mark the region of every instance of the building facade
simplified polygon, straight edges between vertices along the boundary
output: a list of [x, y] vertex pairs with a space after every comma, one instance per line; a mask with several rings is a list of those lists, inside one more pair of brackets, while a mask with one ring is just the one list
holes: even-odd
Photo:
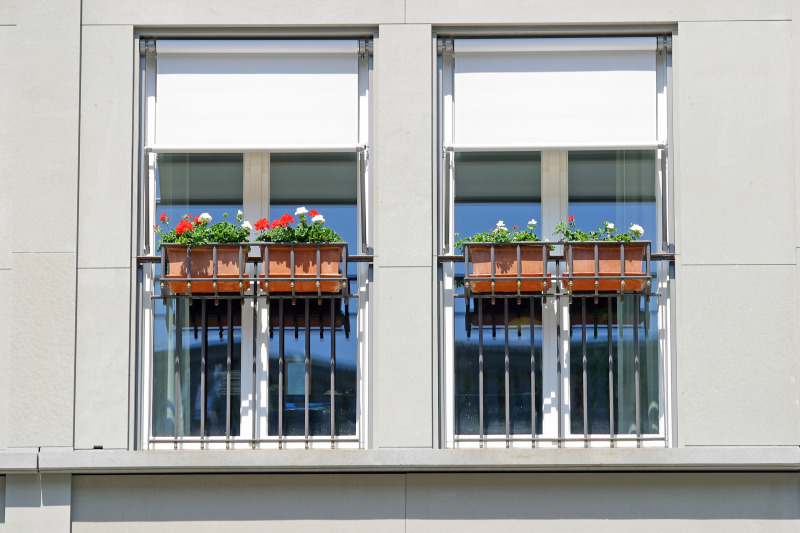
[[[0, 532], [273, 530], [422, 531], [643, 531], [796, 531], [800, 516], [800, 395], [797, 166], [800, 148], [793, 132], [800, 122], [798, 1], [422, 2], [416, 0], [289, 2], [0, 0], [0, 179], [0, 220], [8, 231], [0, 254]], [[300, 206], [318, 209], [347, 241], [344, 264], [325, 281], [250, 283], [265, 272], [275, 246], [241, 248], [239, 271], [213, 282], [168, 281], [155, 227], [185, 215], [274, 220]], [[477, 281], [469, 275], [480, 249], [456, 241], [477, 232], [519, 225], [548, 240], [570, 216], [582, 227], [641, 224], [646, 241], [641, 277], [618, 272], [619, 288], [580, 278], [571, 247], [540, 247], [539, 280]], [[518, 263], [537, 260], [512, 247]]]

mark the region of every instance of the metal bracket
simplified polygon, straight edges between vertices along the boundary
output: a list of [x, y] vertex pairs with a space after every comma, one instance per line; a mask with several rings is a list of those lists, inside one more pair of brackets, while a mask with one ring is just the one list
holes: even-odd
[[140, 39], [139, 48], [141, 55], [145, 55], [149, 53], [156, 53], [156, 43], [155, 39]]
[[440, 39], [437, 43], [437, 53], [440, 55], [450, 55], [454, 54], [454, 48], [453, 39]]
[[359, 59], [365, 59], [368, 57], [373, 55], [374, 50], [374, 46], [372, 41], [359, 40], [359, 48], [358, 53]]
[[672, 53], [672, 36], [666, 36], [664, 37], [659, 37], [657, 44], [657, 54], [661, 55], [665, 53]]

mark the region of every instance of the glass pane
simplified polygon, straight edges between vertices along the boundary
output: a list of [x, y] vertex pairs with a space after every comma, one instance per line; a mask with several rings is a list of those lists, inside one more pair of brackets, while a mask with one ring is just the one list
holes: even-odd
[[[205, 436], [226, 435], [228, 396], [228, 380], [230, 376], [230, 420], [232, 437], [239, 435], [241, 398], [241, 305], [231, 305], [231, 317], [228, 316], [228, 301], [221, 298], [218, 305], [200, 300], [179, 299], [175, 300], [154, 300], [153, 369], [153, 436], [175, 436], [176, 419], [178, 436], [200, 436], [200, 417], [205, 416]], [[215, 221], [221, 221], [225, 212], [233, 219], [243, 203], [243, 159], [241, 154], [159, 154], [156, 184], [156, 214], [167, 213], [173, 229], [183, 215], [197, 215], [207, 211]], [[228, 337], [232, 339], [230, 373], [228, 367]], [[206, 359], [203, 365], [202, 346], [206, 342]], [[202, 320], [202, 307], [206, 306], [206, 321]], [[156, 283], [156, 293], [161, 294], [160, 286]], [[205, 379], [205, 396], [201, 385]], [[156, 275], [161, 276], [159, 264]]]
[[654, 151], [587, 151], [583, 152], [569, 152], [568, 157], [568, 190], [569, 214], [575, 216], [576, 227], [585, 230], [593, 230], [607, 221], [615, 224], [619, 233], [625, 233], [632, 224], [639, 224], [645, 229], [643, 240], [655, 240], [657, 236], [655, 177], [656, 179], [656, 155]]
[[156, 212], [158, 216], [165, 212], [170, 219], [173, 229], [183, 215], [197, 215], [207, 211], [212, 217], [212, 223], [221, 221], [224, 213], [229, 213], [229, 219], [234, 223], [237, 211], [243, 208], [243, 154], [158, 154], [158, 171], [156, 181]]
[[[612, 324], [609, 331], [607, 298], [595, 304], [592, 297], [586, 300], [587, 310], [587, 406], [583, 404], [583, 371], [581, 299], [576, 299], [570, 307], [571, 324], [570, 353], [570, 380], [571, 431], [580, 434], [584, 432], [583, 415], [586, 406], [589, 433], [608, 434], [610, 425], [609, 379], [611, 383], [614, 410], [614, 432], [618, 434], [636, 433], [635, 376], [633, 330], [637, 329], [639, 349], [640, 423], [643, 434], [659, 433], [659, 414], [657, 320], [657, 303], [654, 297], [646, 305], [644, 299], [627, 296], [623, 304], [618, 298], [612, 298]], [[654, 151], [588, 151], [568, 153], [569, 177], [569, 214], [575, 216], [577, 227], [586, 230], [593, 230], [607, 221], [615, 224], [619, 233], [627, 231], [631, 224], [640, 224], [645, 230], [643, 240], [656, 240], [658, 233], [656, 202], [656, 155]], [[634, 325], [634, 308], [639, 305], [638, 325]], [[655, 274], [658, 265], [653, 261], [651, 274]], [[614, 362], [609, 370], [609, 354]], [[611, 338], [611, 355], [608, 346], [609, 334]]]
[[[570, 395], [571, 433], [584, 434], [584, 411], [586, 411], [589, 434], [609, 434], [613, 400], [614, 434], [636, 434], [636, 385], [635, 344], [638, 343], [638, 369], [641, 434], [659, 434], [659, 412], [657, 304], [655, 297], [647, 305], [644, 298], [626, 297], [624, 303], [617, 297], [600, 298], [598, 303], [594, 303], [594, 296], [582, 298], [576, 297], [570, 307], [571, 326], [570, 345]], [[583, 376], [583, 342], [584, 334], [586, 339], [586, 380]], [[586, 385], [586, 404], [583, 399], [584, 381]], [[611, 399], [608, 394], [611, 382]], [[640, 309], [636, 315], [636, 305]]]
[[[455, 240], [492, 230], [499, 220], [503, 220], [509, 229], [516, 225], [525, 230], [527, 222], [533, 218], [539, 221], [541, 217], [541, 158], [538, 152], [489, 152], [485, 153], [457, 153], [455, 157], [455, 231], [458, 235]], [[542, 238], [541, 230], [535, 232]]]
[[[531, 385], [531, 323], [535, 331], [535, 354], [533, 368], [537, 434], [541, 433], [542, 414], [541, 377], [541, 301], [525, 299], [518, 305], [516, 299], [508, 300], [507, 316], [503, 298], [492, 305], [489, 299], [472, 299], [469, 303], [457, 297], [455, 312], [455, 429], [457, 435], [479, 435], [480, 376], [479, 355], [480, 330], [483, 332], [483, 391], [484, 395], [483, 432], [488, 435], [505, 435], [506, 428], [506, 326], [508, 330], [508, 376], [509, 430], [511, 434], [531, 434]], [[541, 159], [539, 152], [492, 152], [488, 153], [457, 153], [455, 157], [455, 224], [456, 240], [492, 230], [500, 219], [510, 229], [516, 225], [525, 230], [528, 220], [541, 218]], [[463, 296], [464, 265], [459, 262], [456, 266], [456, 294]], [[479, 305], [483, 309], [479, 326]]]
[[[305, 434], [306, 378], [309, 384], [308, 414], [310, 435], [331, 436], [330, 415], [333, 401], [335, 435], [355, 436], [357, 412], [357, 340], [355, 332], [357, 307], [354, 299], [348, 305], [340, 299], [333, 299], [333, 346], [331, 340], [331, 299], [324, 299], [321, 306], [316, 299], [306, 300], [298, 299], [293, 307], [290, 300], [283, 300], [284, 330], [281, 334], [279, 321], [281, 305], [276, 298], [270, 303], [269, 388], [268, 431], [270, 435], [278, 435], [279, 397], [283, 392], [283, 435], [301, 436]], [[287, 213], [293, 216], [298, 205], [319, 211], [326, 220], [325, 225], [335, 230], [348, 245], [349, 254], [358, 254], [357, 161], [356, 154], [272, 154], [270, 164], [270, 220]], [[349, 264], [350, 292], [355, 293], [356, 264]], [[282, 390], [280, 368], [281, 336], [284, 356]], [[331, 373], [331, 354], [335, 354], [335, 364]], [[305, 305], [309, 305], [307, 322]]]
[[[154, 345], [153, 436], [174, 436], [176, 415], [178, 426], [178, 436], [226, 436], [228, 420], [225, 413], [230, 413], [231, 436], [238, 436], [240, 431], [241, 383], [241, 307], [236, 300], [227, 311], [231, 300], [221, 299], [216, 306], [212, 300], [194, 300], [191, 306], [188, 299], [177, 299], [156, 305], [156, 338], [167, 342]], [[203, 360], [203, 342], [206, 346], [206, 354]], [[201, 431], [201, 421], [204, 416], [204, 431]], [[230, 381], [230, 399], [228, 395], [228, 381]]]

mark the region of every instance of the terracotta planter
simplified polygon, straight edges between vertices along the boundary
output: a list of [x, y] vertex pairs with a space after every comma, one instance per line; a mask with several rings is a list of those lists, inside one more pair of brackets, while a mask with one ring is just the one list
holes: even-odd
[[[268, 246], [268, 254], [267, 275], [269, 279], [268, 292], [292, 292], [291, 281], [274, 281], [274, 279], [292, 278], [291, 261], [291, 250], [294, 249], [294, 293], [317, 293], [316, 281], [296, 281], [303, 278], [341, 278], [340, 265], [342, 259], [343, 247], [336, 245], [320, 245], [320, 263], [319, 274], [317, 267], [317, 244], [297, 244], [282, 246]], [[320, 293], [338, 293], [342, 287], [342, 281], [320, 281]], [[268, 290], [262, 281], [261, 286], [262, 290]]]
[[[472, 278], [492, 277], [491, 252], [492, 245], [494, 250], [495, 277], [517, 277], [518, 273], [517, 258], [517, 245], [520, 249], [520, 264], [519, 272], [521, 276], [540, 277], [544, 275], [544, 266], [548, 257], [549, 249], [545, 243], [522, 243], [518, 244], [472, 244], [467, 248], [472, 272], [468, 275]], [[494, 293], [517, 293], [517, 279], [514, 280], [496, 280]], [[545, 288], [545, 282], [541, 280], [522, 280], [520, 284], [520, 292], [542, 292]], [[491, 281], [477, 281], [473, 279], [470, 283], [470, 290], [474, 293], [488, 293], [492, 291]], [[548, 289], [551, 283], [547, 281]]]
[[[166, 258], [166, 274], [164, 278], [170, 291], [174, 293], [190, 293], [187, 281], [169, 281], [170, 278], [196, 278], [200, 280], [213, 277], [214, 271], [213, 251], [214, 245], [201, 245], [188, 248], [184, 246], [163, 246], [163, 252]], [[217, 278], [240, 278], [240, 245], [216, 245], [217, 257], [216, 262]], [[214, 293], [214, 286], [212, 281], [196, 281], [191, 281], [191, 293]], [[217, 281], [217, 293], [240, 292], [239, 281]], [[187, 249], [191, 259], [191, 277], [188, 270]], [[248, 252], [246, 246], [242, 253], [242, 257], [246, 259]], [[247, 289], [249, 285], [246, 283], [243, 288]]]
[[[642, 290], [649, 275], [644, 272], [643, 267], [647, 242], [630, 242], [626, 243], [609, 241], [600, 242], [579, 242], [567, 243], [564, 248], [566, 271], [566, 275], [570, 276], [568, 251], [571, 247], [573, 272], [571, 275], [595, 277], [595, 257], [594, 246], [598, 246], [598, 267], [599, 291], [617, 291], [622, 289], [621, 280], [603, 280], [602, 277], [617, 276], [622, 276], [620, 248], [624, 245], [625, 259], [625, 276], [634, 276], [642, 279], [625, 280], [624, 290], [637, 291]], [[572, 291], [595, 291], [595, 280], [572, 280]], [[562, 282], [565, 288], [569, 289], [569, 280]]]

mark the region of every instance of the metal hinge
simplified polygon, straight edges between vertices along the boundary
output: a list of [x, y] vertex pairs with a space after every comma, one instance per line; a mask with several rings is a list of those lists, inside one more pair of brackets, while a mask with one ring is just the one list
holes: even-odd
[[140, 54], [143, 55], [150, 53], [155, 53], [156, 49], [156, 44], [155, 39], [140, 39]]
[[441, 55], [452, 55], [454, 52], [454, 46], [453, 39], [440, 39], [437, 43], [437, 53]]
[[359, 52], [358, 50], [359, 59], [365, 59], [368, 57], [373, 55], [373, 42], [371, 41], [360, 40], [359, 43]]
[[657, 54], [661, 55], [664, 53], [672, 53], [672, 37], [670, 36], [658, 37], [657, 48]]

